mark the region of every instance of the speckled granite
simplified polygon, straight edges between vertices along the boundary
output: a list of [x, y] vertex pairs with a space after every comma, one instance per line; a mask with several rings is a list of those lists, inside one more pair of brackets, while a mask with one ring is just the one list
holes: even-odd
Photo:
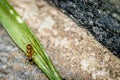
[[[120, 60], [116, 57], [107, 49], [94, 39], [94, 37], [86, 30], [77, 26], [73, 21], [54, 7], [53, 7], [49, 5], [43, 0], [16, 0], [18, 1], [13, 0], [9, 0], [11, 3], [20, 14], [35, 34], [41, 42], [46, 50], [48, 54], [51, 58], [54, 64], [59, 72], [62, 76], [64, 78], [67, 80], [81, 80], [79, 79], [88, 80], [119, 80], [120, 78]], [[47, 80], [47, 79], [44, 74], [40, 71], [36, 65], [30, 65], [29, 63], [25, 62], [26, 57], [22, 51], [16, 46], [3, 28], [4, 27], [0, 27], [0, 53], [1, 51], [0, 58], [0, 79], [3, 80]]]

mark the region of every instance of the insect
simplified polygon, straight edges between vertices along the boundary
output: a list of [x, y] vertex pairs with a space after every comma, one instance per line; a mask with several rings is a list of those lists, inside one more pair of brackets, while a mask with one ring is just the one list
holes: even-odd
[[28, 59], [27, 59], [32, 65], [33, 63], [33, 59], [32, 58], [33, 52], [34, 52], [32, 47], [31, 44], [28, 44], [26, 47], [27, 55]]

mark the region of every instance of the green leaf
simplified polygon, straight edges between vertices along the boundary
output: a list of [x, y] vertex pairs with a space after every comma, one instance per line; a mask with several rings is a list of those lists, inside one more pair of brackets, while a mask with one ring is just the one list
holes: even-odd
[[46, 52], [41, 44], [31, 31], [28, 26], [22, 19], [14, 9], [8, 2], [7, 0], [0, 0], [0, 20], [4, 27], [11, 37], [15, 42], [18, 46], [22, 50], [27, 54], [25, 55], [28, 55], [27, 50], [26, 48], [28, 44], [32, 44], [31, 45], [33, 49], [33, 53], [32, 58], [33, 60], [38, 66], [46, 75], [50, 80], [61, 80], [61, 76], [59, 74], [56, 70], [52, 62]]

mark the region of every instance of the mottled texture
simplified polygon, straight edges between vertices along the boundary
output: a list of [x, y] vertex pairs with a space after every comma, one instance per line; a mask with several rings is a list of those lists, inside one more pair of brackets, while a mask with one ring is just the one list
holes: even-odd
[[[114, 1], [116, 0], [111, 1], [107, 0], [47, 0], [49, 1], [53, 1], [56, 6], [63, 10], [64, 14], [65, 13], [73, 19], [78, 25], [82, 25], [84, 29], [85, 28], [88, 29], [95, 38], [98, 41], [107, 48], [116, 56], [120, 58], [120, 1], [118, 0]], [[114, 4], [118, 3], [117, 4], [117, 5]], [[119, 3], [119, 7], [118, 5]]]
[[[91, 80], [89, 79], [96, 80], [101, 80], [105, 79], [114, 80], [119, 80], [120, 78], [120, 60], [116, 57], [105, 47], [95, 40], [93, 36], [87, 30], [77, 26], [70, 18], [65, 15], [60, 11], [54, 7], [49, 5], [43, 0], [16, 0], [18, 1], [13, 0], [9, 0], [14, 7], [15, 8], [30, 27], [31, 29], [35, 34], [43, 45], [54, 64], [57, 69], [64, 79], [69, 80], [81, 80], [79, 79], [87, 80]], [[2, 27], [0, 27], [0, 53], [1, 51], [0, 58], [0, 79], [3, 80], [14, 80], [12, 79], [21, 80], [47, 80], [47, 79], [44, 74], [40, 71], [36, 65], [31, 65], [27, 62], [24, 62], [26, 58], [26, 57], [23, 52], [21, 52], [19, 48], [17, 48], [10, 38], [6, 33]]]

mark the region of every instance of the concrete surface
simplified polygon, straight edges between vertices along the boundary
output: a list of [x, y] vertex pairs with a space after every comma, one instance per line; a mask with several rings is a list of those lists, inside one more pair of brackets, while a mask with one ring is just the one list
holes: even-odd
[[[31, 29], [35, 34], [43, 45], [54, 64], [57, 69], [64, 79], [69, 80], [81, 80], [79, 79], [86, 80], [120, 80], [120, 60], [116, 57], [107, 49], [94, 39], [94, 37], [86, 30], [77, 26], [74, 22], [60, 11], [54, 7], [51, 6], [43, 0], [9, 0], [10, 2], [30, 27]], [[26, 57], [22, 51], [16, 46], [7, 33], [0, 25], [0, 80], [47, 80], [46, 76], [42, 73], [40, 69], [35, 65], [29, 65], [31, 64], [25, 62]]]

